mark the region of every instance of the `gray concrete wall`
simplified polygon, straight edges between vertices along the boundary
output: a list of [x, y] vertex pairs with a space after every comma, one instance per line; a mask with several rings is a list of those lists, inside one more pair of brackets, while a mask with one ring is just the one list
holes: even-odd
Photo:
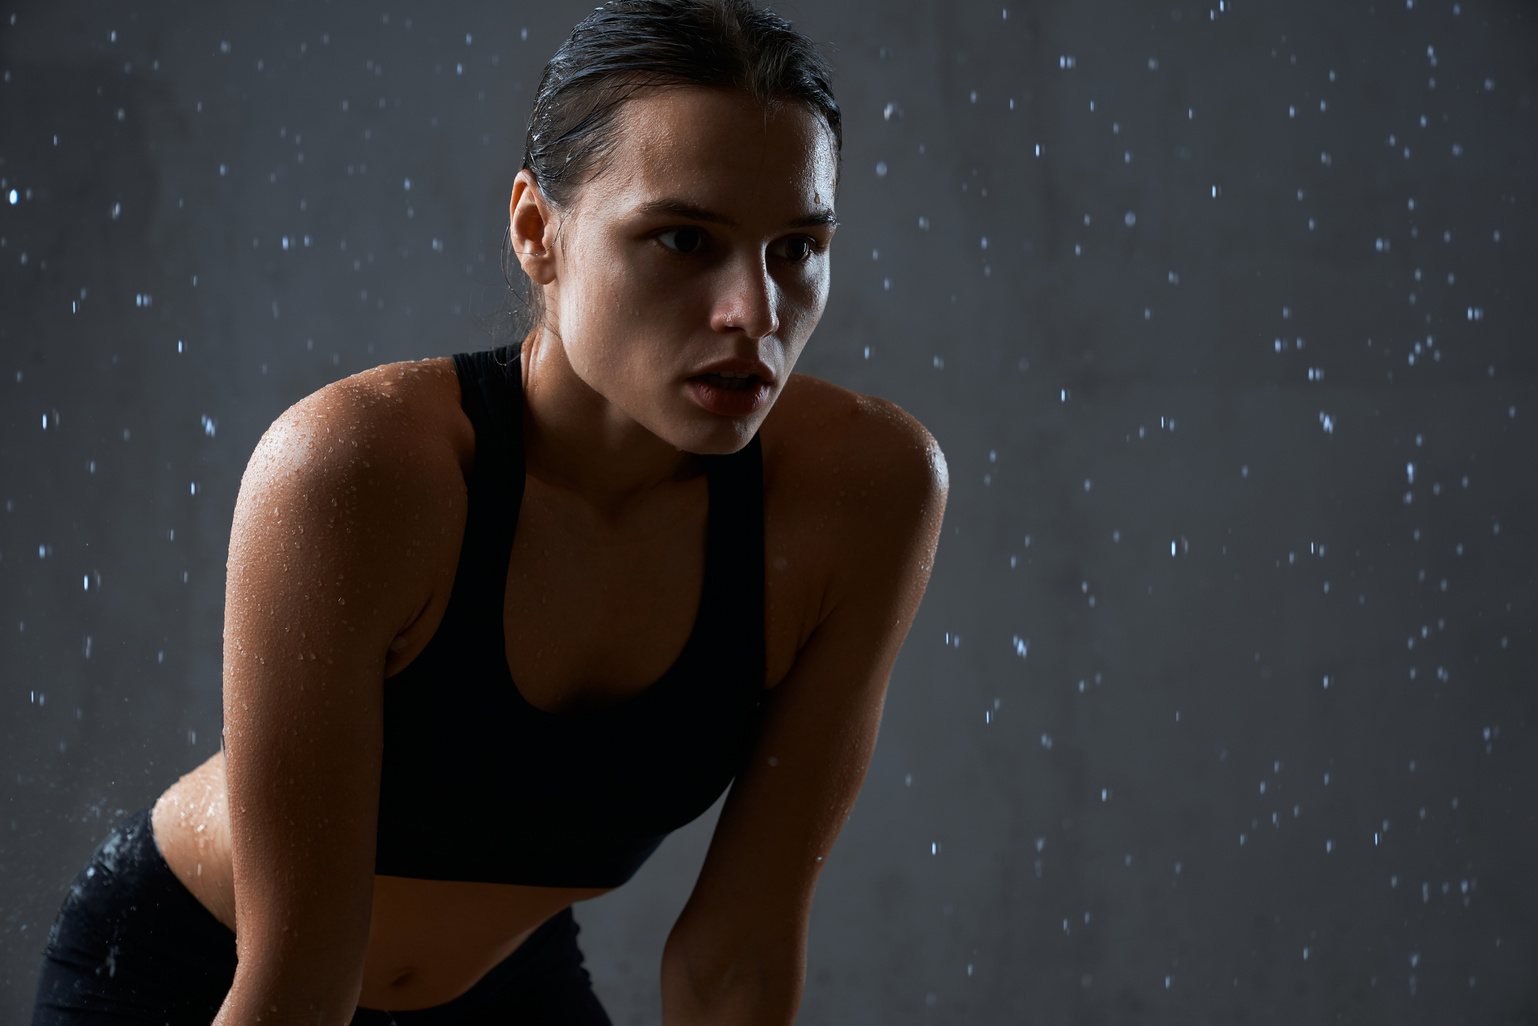
[[[817, 894], [803, 1023], [1505, 1022], [1538, 1017], [1534, 793], [1535, 444], [1535, 18], [1519, 0], [992, 4], [839, 1], [780, 8], [814, 38], [834, 42], [847, 135], [832, 299], [800, 369], [901, 403], [939, 437], [953, 471], [949, 514], [930, 592], [895, 673], [869, 779]], [[67, 881], [115, 817], [143, 805], [218, 745], [222, 569], [237, 481], [257, 436], [280, 410], [326, 382], [377, 363], [487, 345], [503, 303], [497, 244], [532, 87], [586, 3], [158, 4], [14, 0], [0, 11], [0, 952], [0, 1020], [24, 1021], [39, 951]], [[659, 945], [703, 852], [708, 820], [679, 833], [628, 888], [578, 909], [594, 974], [618, 1024], [656, 1022]]]

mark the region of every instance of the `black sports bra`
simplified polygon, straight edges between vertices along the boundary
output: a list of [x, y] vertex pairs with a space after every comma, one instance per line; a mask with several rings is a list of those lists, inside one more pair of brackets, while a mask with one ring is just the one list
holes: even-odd
[[626, 882], [668, 833], [704, 813], [733, 779], [755, 734], [765, 675], [762, 464], [759, 438], [731, 456], [706, 456], [709, 504], [704, 580], [697, 619], [681, 655], [662, 677], [635, 697], [597, 711], [548, 713], [529, 704], [515, 686], [506, 662], [503, 603], [514, 529], [524, 489], [521, 375], [516, 347], [454, 356], [465, 411], [475, 428], [476, 444], [463, 543], [451, 597], [437, 632], [415, 660], [384, 683], [384, 743], [375, 868], [379, 875], [548, 886], [611, 887]]

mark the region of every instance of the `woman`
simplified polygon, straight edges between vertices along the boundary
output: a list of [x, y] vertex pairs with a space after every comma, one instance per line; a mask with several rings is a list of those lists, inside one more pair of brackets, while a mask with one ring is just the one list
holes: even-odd
[[791, 1023], [799, 1003], [812, 889], [867, 769], [887, 679], [926, 584], [946, 498], [945, 462], [929, 434], [898, 408], [791, 372], [826, 303], [841, 133], [826, 66], [806, 39], [746, 0], [614, 0], [582, 21], [545, 70], [508, 209], [510, 245], [530, 283], [530, 327], [520, 349], [384, 366], [330, 385], [292, 407], [264, 435], [243, 478], [232, 531], [225, 613], [223, 750], [113, 832], [72, 888], [46, 954], [34, 1023], [607, 1023], [582, 966], [569, 906], [624, 883], [667, 832], [700, 814], [733, 782], [701, 873], [662, 953], [664, 1023]]

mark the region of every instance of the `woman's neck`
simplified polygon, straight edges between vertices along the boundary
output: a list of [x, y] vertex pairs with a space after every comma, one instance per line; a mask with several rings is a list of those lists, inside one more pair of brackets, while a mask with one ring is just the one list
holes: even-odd
[[561, 341], [538, 328], [523, 343], [519, 369], [523, 379], [525, 455], [526, 471], [543, 483], [575, 495], [604, 516], [620, 516], [658, 487], [698, 476], [703, 470], [696, 455], [679, 450], [641, 425], [581, 379], [571, 365]]

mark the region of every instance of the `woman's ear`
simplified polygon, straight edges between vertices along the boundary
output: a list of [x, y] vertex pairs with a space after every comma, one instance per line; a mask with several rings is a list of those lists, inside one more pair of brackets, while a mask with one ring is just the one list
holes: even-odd
[[554, 210], [543, 195], [532, 175], [527, 169], [521, 169], [516, 177], [509, 204], [510, 234], [513, 250], [523, 270], [534, 284], [543, 285], [551, 284], [555, 278], [555, 263], [552, 249], [556, 229]]

